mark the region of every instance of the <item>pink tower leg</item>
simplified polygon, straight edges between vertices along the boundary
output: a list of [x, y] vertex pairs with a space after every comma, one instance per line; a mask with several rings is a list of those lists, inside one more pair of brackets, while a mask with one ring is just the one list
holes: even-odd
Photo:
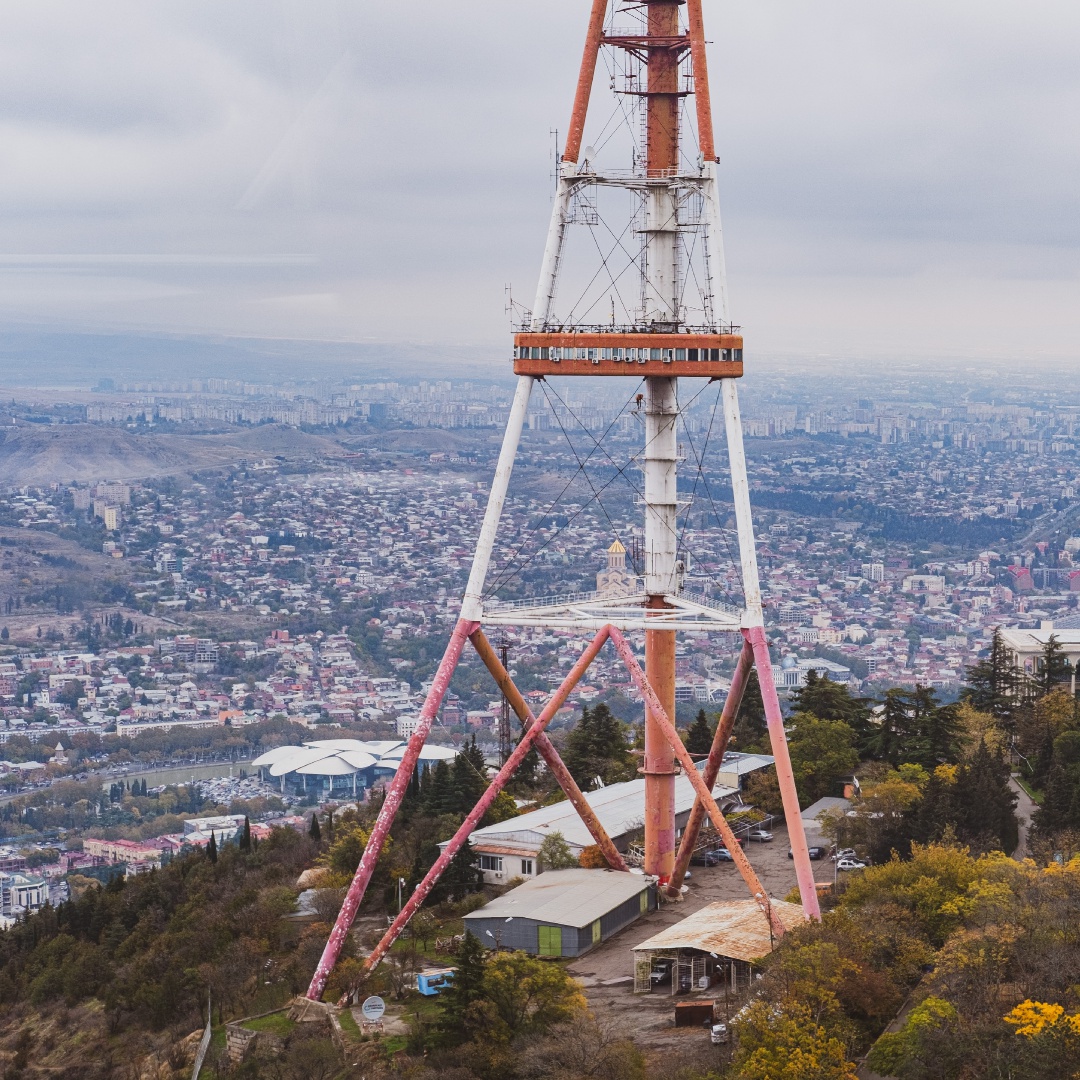
[[804, 913], [811, 918], [820, 919], [820, 908], [802, 820], [799, 802], [783, 724], [783, 720], [773, 678], [768, 646], [763, 627], [757, 626], [743, 629], [744, 638], [752, 646], [763, 701], [792, 853]]
[[595, 637], [539, 716], [525, 734], [512, 754], [490, 783], [484, 794], [464, 821], [408, 900], [395, 920], [365, 962], [365, 969], [370, 971], [377, 965], [431, 891], [456, 854], [463, 846], [501, 790], [510, 779], [572, 691], [608, 638], [608, 631], [605, 626]]
[[410, 739], [404, 756], [386, 792], [383, 804], [368, 842], [306, 995], [309, 1000], [320, 1000], [328, 979], [336, 963], [373, 873], [382, 847], [404, 795], [418, 759], [469, 635], [478, 627], [478, 623], [459, 620], [455, 627], [420, 714], [418, 727]]

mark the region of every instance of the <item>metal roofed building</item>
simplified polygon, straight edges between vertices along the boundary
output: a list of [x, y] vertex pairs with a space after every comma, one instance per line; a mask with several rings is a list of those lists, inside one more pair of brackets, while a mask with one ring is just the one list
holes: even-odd
[[803, 810], [801, 815], [808, 841], [811, 845], [830, 844], [823, 831], [823, 826], [827, 818], [833, 815], [842, 816], [850, 810], [852, 804], [850, 799], [841, 797], [825, 796], [815, 802], [810, 806]]
[[465, 927], [485, 945], [520, 950], [540, 956], [579, 956], [657, 906], [656, 889], [642, 873], [586, 869], [568, 869], [548, 872], [511, 890], [464, 918]]
[[[503, 883], [516, 877], [530, 878], [544, 871], [537, 861], [537, 853], [545, 838], [556, 832], [561, 833], [575, 855], [595, 842], [569, 800], [562, 801], [474, 831], [469, 839], [486, 882], [496, 884]], [[642, 828], [644, 817], [645, 779], [641, 778], [607, 786], [584, 794], [616, 847], [625, 853], [634, 834]], [[723, 760], [713, 793], [721, 808], [738, 802], [742, 776], [773, 764], [774, 759], [766, 755], [729, 753]], [[687, 777], [679, 773], [675, 782], [675, 826], [678, 831], [686, 824], [696, 793]]]
[[[278, 779], [282, 791], [297, 794], [309, 793], [319, 800], [345, 796], [355, 798], [373, 785], [377, 780], [395, 774], [405, 750], [405, 744], [398, 740], [364, 741], [345, 738], [311, 741], [299, 746], [278, 746], [264, 753], [251, 763], [264, 779]], [[457, 754], [452, 748], [428, 744], [421, 749], [419, 766], [432, 765], [441, 760], [452, 760]]]
[[1052, 635], [1061, 647], [1070, 665], [1070, 692], [1075, 695], [1077, 687], [1076, 673], [1080, 660], [1080, 629], [1065, 626], [1055, 630], [1052, 622], [1044, 622], [1039, 629], [1002, 628], [1001, 633], [1002, 643], [1008, 651], [1015, 667], [1033, 676], [1039, 671], [1044, 650]]
[[[709, 904], [633, 948], [635, 993], [644, 993], [663, 986], [672, 994], [707, 988], [721, 983], [735, 990], [752, 982], [754, 964], [773, 950], [775, 943], [769, 921], [754, 898], [736, 901], [720, 901]], [[794, 929], [807, 921], [800, 905], [772, 899], [772, 908], [786, 929]]]

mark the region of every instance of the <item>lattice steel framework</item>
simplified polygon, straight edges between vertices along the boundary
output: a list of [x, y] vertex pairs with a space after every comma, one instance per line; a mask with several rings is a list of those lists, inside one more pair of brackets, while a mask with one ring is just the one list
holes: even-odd
[[[818, 903], [766, 640], [736, 382], [743, 373], [743, 338], [729, 320], [701, 0], [643, 0], [619, 11], [637, 22], [627, 30], [613, 27], [614, 2], [593, 0], [586, 41], [533, 308], [514, 337], [514, 364], [518, 382], [457, 623], [383, 806], [306, 996], [319, 1000], [351, 926], [466, 641], [470, 641], [524, 727], [523, 737], [365, 963], [368, 971], [378, 964], [530, 750], [535, 748], [572, 802], [612, 869], [627, 871], [625, 863], [544, 731], [606, 642], [612, 643], [645, 703], [645, 870], [675, 897], [706, 816], [722, 837], [749, 889], [780, 938], [785, 933], [765, 890], [711, 795], [751, 668], [757, 669], [803, 908], [809, 917], [819, 917]], [[485, 601], [485, 585], [532, 389], [538, 380], [579, 375], [642, 378], [645, 422], [643, 588], [623, 597], [583, 594], [510, 604]], [[745, 602], [738, 612], [683, 590], [677, 531], [678, 379], [720, 380]], [[627, 256], [638, 278], [637, 305], [627, 305], [609, 268], [612, 320], [600, 326], [577, 301], [561, 320], [554, 311], [569, 227], [577, 221], [591, 226], [599, 220], [596, 193], [621, 188], [631, 192], [635, 209], [611, 250], [627, 248], [621, 239], [632, 226], [639, 238], [638, 251]], [[743, 645], [709, 756], [699, 772], [675, 730], [675, 635], [685, 630], [741, 632]], [[539, 716], [533, 714], [482, 630], [484, 624], [594, 631], [595, 636]], [[600, 49], [614, 49], [622, 67], [610, 69], [613, 90], [618, 74], [639, 134], [630, 171], [600, 171], [592, 148], [581, 149]], [[695, 803], [676, 849], [674, 791], [679, 770], [695, 788]], [[623, 633], [644, 632], [644, 671]], [[695, 126], [683, 106], [693, 96]], [[626, 321], [616, 322], [616, 294]], [[690, 281], [697, 282], [696, 298], [687, 300]], [[697, 154], [687, 151], [696, 127]]]

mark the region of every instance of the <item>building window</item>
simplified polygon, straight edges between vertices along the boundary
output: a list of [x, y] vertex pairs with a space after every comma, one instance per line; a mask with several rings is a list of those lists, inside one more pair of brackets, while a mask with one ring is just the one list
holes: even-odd
[[533, 863], [533, 859], [521, 859], [521, 874], [524, 876], [530, 876], [534, 874]]
[[501, 873], [503, 869], [503, 861], [501, 856], [487, 855], [481, 854], [479, 858], [479, 865], [481, 870]]

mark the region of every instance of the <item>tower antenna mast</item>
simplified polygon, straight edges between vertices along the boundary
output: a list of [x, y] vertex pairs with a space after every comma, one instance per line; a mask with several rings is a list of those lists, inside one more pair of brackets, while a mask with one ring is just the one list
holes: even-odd
[[[466, 641], [470, 641], [523, 725], [523, 736], [364, 965], [369, 970], [378, 963], [530, 750], [536, 749], [584, 822], [611, 868], [626, 871], [625, 862], [543, 731], [606, 642], [614, 645], [645, 705], [644, 792], [644, 871], [676, 897], [706, 816], [719, 833], [776, 938], [785, 932], [776, 910], [712, 795], [751, 668], [757, 669], [803, 911], [816, 919], [819, 906], [765, 633], [737, 388], [744, 369], [742, 332], [729, 321], [713, 130], [701, 0], [642, 0], [627, 9], [639, 24], [628, 31], [604, 31], [610, 0], [592, 0], [584, 48], [532, 310], [514, 335], [514, 368], [518, 381], [458, 619], [397, 773], [387, 788], [384, 802], [307, 995], [319, 999], [346, 937]], [[485, 598], [485, 583], [532, 390], [539, 380], [577, 376], [628, 377], [644, 381], [644, 528], [638, 579], [625, 595], [597, 594], [506, 605]], [[683, 591], [677, 518], [679, 379], [720, 381], [743, 585], [743, 607], [738, 612]], [[623, 323], [597, 324], [554, 313], [574, 198], [609, 188], [626, 189], [637, 199], [639, 304]], [[709, 756], [698, 770], [675, 730], [675, 640], [679, 631], [740, 633], [743, 643]], [[484, 626], [537, 627], [596, 635], [539, 716], [535, 717], [483, 631]], [[643, 139], [629, 173], [599, 170], [594, 150], [579, 161], [600, 48], [620, 50], [625, 58], [626, 95], [642, 109]], [[702, 246], [699, 318], [689, 318], [684, 286], [692, 278], [690, 233]], [[696, 799], [676, 848], [675, 783], [680, 770], [695, 790]], [[694, 134], [681, 124], [682, 100], [694, 96], [698, 152], [691, 155], [683, 144]], [[644, 635], [644, 672], [625, 633]]]

